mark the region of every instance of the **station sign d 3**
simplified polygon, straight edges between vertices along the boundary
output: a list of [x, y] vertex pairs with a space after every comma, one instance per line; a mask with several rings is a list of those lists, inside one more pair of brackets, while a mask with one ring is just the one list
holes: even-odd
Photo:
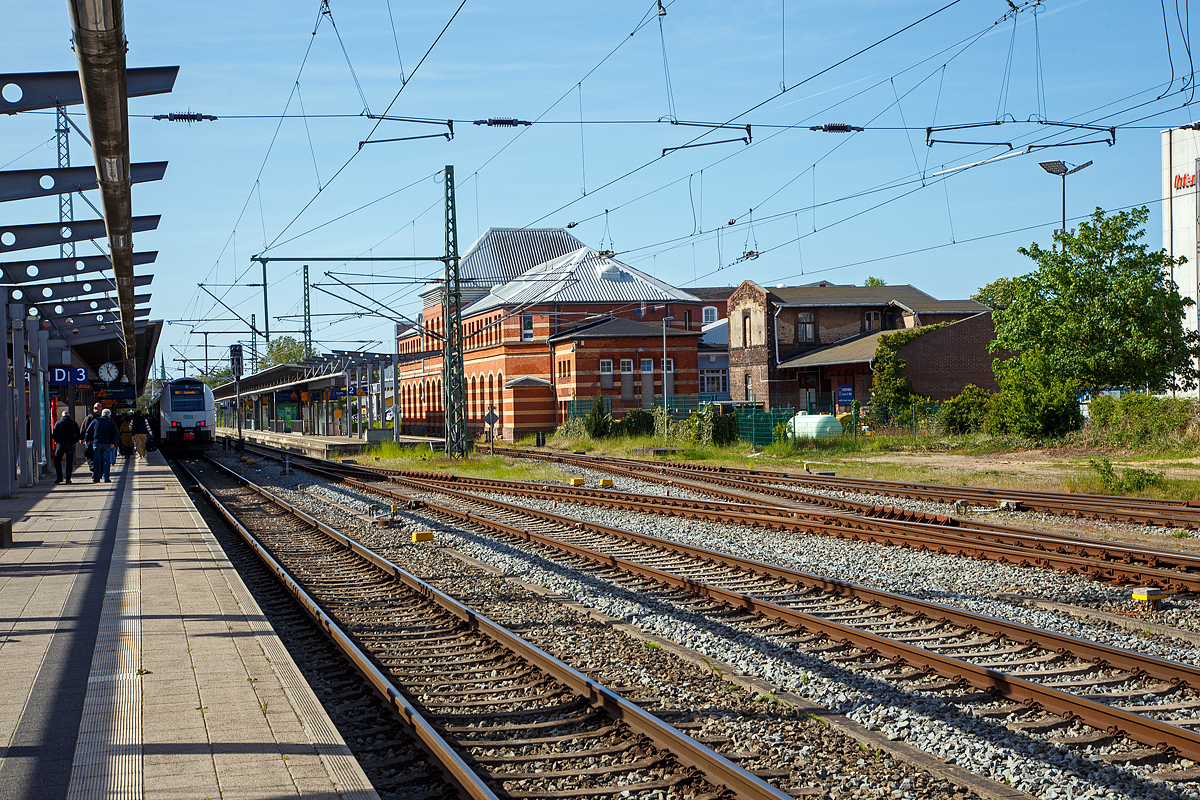
[[49, 384], [53, 386], [72, 385], [86, 385], [89, 383], [86, 368], [78, 368], [54, 367], [49, 370]]

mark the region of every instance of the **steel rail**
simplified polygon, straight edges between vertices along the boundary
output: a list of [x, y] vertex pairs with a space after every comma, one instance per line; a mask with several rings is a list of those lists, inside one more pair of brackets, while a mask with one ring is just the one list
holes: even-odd
[[[959, 500], [996, 503], [1003, 500], [1015, 500], [1036, 511], [1194, 529], [1200, 528], [1200, 503], [1170, 498], [1136, 498], [1106, 495], [1088, 495], [1030, 490], [995, 489], [986, 487], [962, 487], [857, 478], [835, 478], [777, 471], [685, 464], [671, 464], [671, 470], [708, 475], [717, 474], [737, 477], [748, 482], [780, 483], [785, 482], [835, 489], [853, 489], [857, 491], [921, 500], [952, 503]], [[605, 457], [612, 462], [630, 465], [637, 469], [662, 467], [663, 463], [643, 460]], [[537, 457], [537, 451], [506, 449], [510, 453]], [[602, 457], [584, 456], [588, 460]]]
[[[813, 494], [778, 486], [747, 483], [736, 478], [726, 478], [718, 473], [703, 473], [703, 477], [694, 471], [650, 462], [633, 462], [641, 465], [637, 469], [618, 465], [622, 460], [609, 460], [592, 457], [579, 461], [575, 456], [529, 452], [521, 455], [533, 459], [564, 463], [664, 485], [677, 485], [732, 500], [744, 500], [747, 492], [756, 493], [790, 499], [796, 502], [845, 510], [865, 517], [927, 524], [969, 532], [982, 531], [994, 533], [1001, 537], [1032, 536], [1057, 542], [1062, 546], [1084, 554], [1103, 557], [1105, 552], [1118, 551], [1123, 562], [1136, 558], [1153, 567], [1165, 562], [1177, 564], [1181, 568], [1200, 570], [1200, 557], [1181, 552], [1140, 546], [1115, 548], [1099, 540], [1025, 529], [985, 522], [905, 510]], [[724, 486], [731, 491], [721, 490], [716, 486]]]
[[[1128, 737], [1143, 744], [1200, 761], [1200, 732], [1192, 731], [972, 663], [847, 626], [748, 595], [602, 553], [483, 516], [425, 501], [418, 502], [428, 509], [575, 555], [605, 566], [640, 575], [743, 610], [823, 634], [849, 644], [866, 653], [885, 656], [901, 664], [925, 668], [951, 680], [1028, 705], [1035, 705], [1066, 720], [1079, 720], [1094, 728]], [[784, 580], [950, 624], [1088, 660], [1098, 666], [1126, 670], [1133, 676], [1148, 676], [1178, 687], [1200, 687], [1200, 668], [1079, 639], [951, 607], [679, 543], [481, 497], [440, 486], [440, 493], [570, 528], [589, 531], [659, 547], [667, 551]], [[315, 469], [364, 490], [407, 501], [412, 498], [335, 472], [344, 465], [334, 465], [332, 470]]]
[[697, 770], [716, 787], [725, 786], [739, 797], [749, 800], [791, 800], [790, 796], [767, 783], [566, 664], [484, 616], [474, 611], [351, 538], [339, 532], [222, 464], [209, 458], [208, 462], [246, 485], [249, 489], [270, 502], [280, 506], [411, 589], [573, 690], [589, 705], [628, 725], [630, 729], [652, 741], [657, 747], [671, 754], [683, 767]]
[[[1001, 526], [986, 529], [912, 521], [899, 522], [887, 516], [836, 514], [786, 506], [767, 506], [732, 501], [719, 502], [570, 487], [552, 487], [543, 483], [478, 478], [343, 464], [337, 468], [384, 476], [399, 476], [436, 484], [451, 483], [504, 493], [592, 505], [617, 506], [646, 513], [664, 514], [708, 521], [734, 521], [754, 527], [809, 533], [993, 561], [1024, 567], [1039, 567], [1110, 582], [1148, 584], [1176, 592], [1200, 593], [1200, 558], [1177, 552], [1130, 546], [1115, 547], [1105, 542]], [[744, 499], [738, 493], [688, 486], [724, 497]], [[330, 463], [310, 456], [292, 456], [321, 466]], [[269, 456], [270, 448], [253, 448]], [[668, 485], [684, 485], [674, 480], [666, 480]], [[938, 518], [952, 522], [965, 522], [951, 518]]]
[[[251, 549], [345, 655], [373, 688], [395, 711], [414, 737], [430, 755], [451, 784], [457, 787], [463, 795], [479, 800], [500, 800], [497, 796], [420, 713], [397, 690], [395, 686], [375, 665], [373, 659], [356, 646], [340, 627], [267, 550], [236, 518], [181, 460], [179, 466], [232, 526]], [[321, 524], [308, 516], [305, 522]]]

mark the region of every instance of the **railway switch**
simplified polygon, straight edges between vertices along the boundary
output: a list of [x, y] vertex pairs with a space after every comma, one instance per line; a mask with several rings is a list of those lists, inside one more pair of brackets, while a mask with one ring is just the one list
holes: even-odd
[[419, 531], [417, 532], [413, 532], [411, 538], [413, 543], [432, 541], [434, 537], [432, 531]]
[[998, 503], [998, 509], [1004, 511], [1019, 511], [1021, 507], [1021, 502], [1018, 500], [1000, 500]]

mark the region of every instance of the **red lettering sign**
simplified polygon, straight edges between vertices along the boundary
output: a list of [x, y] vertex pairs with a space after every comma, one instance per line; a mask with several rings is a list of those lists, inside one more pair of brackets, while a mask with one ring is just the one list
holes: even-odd
[[1174, 189], [1178, 190], [1195, 186], [1197, 176], [1195, 173], [1190, 175], [1175, 175], [1173, 183]]

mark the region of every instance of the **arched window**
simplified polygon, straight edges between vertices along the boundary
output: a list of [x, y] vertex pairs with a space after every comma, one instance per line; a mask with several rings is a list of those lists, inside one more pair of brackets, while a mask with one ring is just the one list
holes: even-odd
[[705, 306], [702, 310], [702, 318], [703, 324], [709, 324], [718, 321], [718, 309], [714, 306]]
[[744, 376], [744, 387], [745, 399], [748, 403], [753, 401], [752, 390], [752, 376], [747, 372]]

